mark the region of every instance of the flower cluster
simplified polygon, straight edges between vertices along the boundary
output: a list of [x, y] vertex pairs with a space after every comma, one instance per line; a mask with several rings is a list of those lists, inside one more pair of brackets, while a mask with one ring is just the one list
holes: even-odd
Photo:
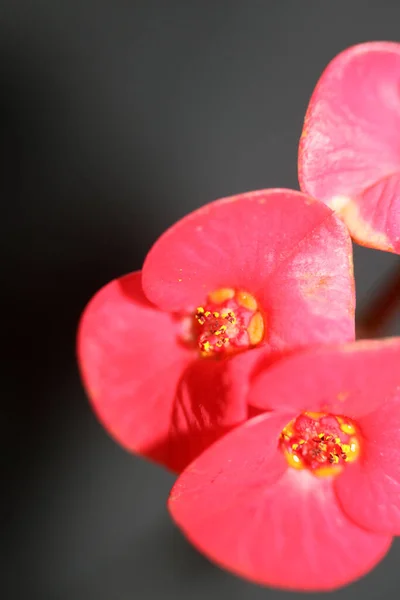
[[351, 241], [346, 228], [327, 206], [299, 192], [287, 190], [266, 190], [227, 198], [207, 205], [178, 222], [158, 240], [148, 254], [142, 270], [109, 283], [90, 302], [82, 318], [78, 338], [78, 351], [83, 379], [95, 410], [109, 432], [125, 447], [179, 472], [216, 439], [248, 418], [247, 389], [251, 370], [261, 350], [273, 357], [290, 350], [314, 344], [354, 340], [354, 291]]
[[82, 378], [93, 408], [108, 432], [124, 447], [179, 474], [167, 504], [173, 519], [196, 547], [221, 566], [258, 583], [291, 590], [331, 590], [355, 580], [373, 568], [387, 553], [394, 535], [400, 535], [400, 339], [355, 341], [355, 298], [351, 239], [371, 247], [400, 254], [400, 99], [397, 82], [400, 71], [400, 44], [379, 42], [359, 45], [339, 54], [325, 70], [311, 98], [299, 147], [299, 176], [302, 192], [276, 188], [246, 193], [209, 203], [176, 223], [155, 242], [140, 270], [110, 282], [95, 295], [84, 311], [78, 333], [78, 356]]
[[370, 570], [387, 552], [394, 534], [400, 534], [400, 338], [384, 341], [362, 341], [298, 352], [277, 362], [254, 377], [247, 400], [265, 412], [241, 425], [204, 452], [181, 474], [171, 493], [169, 507], [172, 516], [193, 543], [217, 563], [254, 581], [282, 588], [298, 590], [328, 590], [350, 582]]

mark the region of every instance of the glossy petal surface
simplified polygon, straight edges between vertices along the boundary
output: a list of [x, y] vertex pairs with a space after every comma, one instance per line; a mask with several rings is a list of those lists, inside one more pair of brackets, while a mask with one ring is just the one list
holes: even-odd
[[143, 284], [146, 295], [157, 305], [166, 310], [187, 310], [202, 304], [209, 292], [225, 287], [248, 291], [257, 299], [266, 319], [266, 341], [274, 349], [323, 341], [342, 341], [354, 338], [354, 297], [351, 240], [342, 223], [323, 205], [298, 192], [287, 190], [264, 190], [224, 199], [207, 205], [178, 222], [157, 241], [148, 255], [143, 268]]
[[229, 378], [222, 373], [226, 363], [199, 360], [196, 352], [185, 347], [179, 340], [180, 322], [171, 315], [160, 311], [148, 302], [141, 290], [141, 273], [134, 273], [106, 285], [90, 302], [83, 315], [78, 336], [78, 352], [82, 376], [94, 409], [105, 427], [117, 441], [128, 449], [158, 462], [174, 470], [180, 470], [199, 452], [214, 439], [245, 417], [247, 408], [243, 397], [234, 393]]
[[169, 501], [169, 509], [174, 519], [194, 545], [216, 563], [254, 582], [280, 588], [296, 590], [330, 590], [350, 582], [366, 573], [384, 556], [390, 545], [391, 537], [370, 533], [358, 527], [344, 515], [337, 502], [329, 479], [319, 479], [304, 471], [296, 471], [287, 467], [284, 457], [277, 448], [277, 439], [282, 428], [293, 415], [270, 415], [257, 417], [236, 429], [212, 446], [184, 471], [173, 488]]
[[353, 464], [349, 464], [335, 483], [337, 493], [344, 510], [355, 522], [372, 531], [400, 535], [400, 385], [399, 390], [395, 398], [385, 404], [377, 411], [363, 418], [359, 422], [363, 435], [363, 449], [359, 460]]
[[400, 70], [400, 44], [388, 42], [371, 42], [349, 48], [332, 60], [322, 75], [314, 91], [307, 112], [299, 149], [299, 177], [301, 189], [326, 203], [340, 214], [348, 226], [354, 239], [364, 245], [394, 252], [400, 252], [400, 197], [398, 193], [400, 184], [400, 94], [399, 90]]
[[357, 419], [376, 410], [393, 397], [400, 385], [400, 338], [389, 338], [385, 340], [361, 341], [334, 347], [324, 347], [295, 354], [278, 362], [262, 372], [255, 378], [249, 394], [249, 403], [259, 408], [279, 410], [294, 410], [298, 413], [306, 411], [324, 412], [342, 415]]

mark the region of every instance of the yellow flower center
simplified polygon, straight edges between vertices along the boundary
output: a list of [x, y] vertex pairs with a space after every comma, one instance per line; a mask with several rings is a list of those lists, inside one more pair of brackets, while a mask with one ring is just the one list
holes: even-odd
[[200, 352], [204, 356], [210, 356], [218, 354], [235, 352], [258, 345], [263, 340], [265, 331], [265, 320], [260, 311], [256, 299], [250, 294], [244, 291], [236, 291], [230, 288], [221, 288], [209, 294], [205, 305], [197, 307], [194, 317], [193, 334]]
[[321, 413], [305, 412], [289, 423], [282, 431], [279, 443], [289, 465], [296, 469], [307, 469], [317, 476], [329, 476], [339, 474], [346, 463], [355, 461], [358, 457], [360, 452], [360, 434], [354, 422], [344, 417]]

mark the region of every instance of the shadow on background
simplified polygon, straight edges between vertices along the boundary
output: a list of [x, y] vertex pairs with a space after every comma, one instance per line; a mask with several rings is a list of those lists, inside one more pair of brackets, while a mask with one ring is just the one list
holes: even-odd
[[[110, 279], [140, 267], [147, 250], [159, 234], [176, 219], [205, 202], [224, 195], [265, 187], [297, 187], [296, 168], [297, 142], [307, 101], [322, 68], [336, 53], [348, 45], [369, 39], [397, 39], [400, 8], [397, 3], [308, 4], [306, 8], [298, 2], [223, 2], [212, 8], [197, 3], [149, 1], [132, 3], [86, 0], [76, 3], [51, 0], [34, 3], [3, 1], [0, 11], [0, 192], [3, 204], [0, 233], [3, 262], [2, 442], [4, 446], [3, 543], [4, 599], [35, 598], [42, 600], [124, 600], [128, 598], [256, 598], [293, 596], [246, 584], [210, 565], [192, 549], [174, 529], [166, 513], [165, 502], [173, 476], [128, 455], [111, 442], [92, 415], [80, 384], [75, 363], [75, 333], [80, 313], [93, 293]], [[340, 598], [390, 598], [398, 585], [398, 546], [368, 578], [332, 596]], [[393, 264], [395, 257], [358, 248], [355, 253], [359, 300], [365, 302], [372, 287]]]

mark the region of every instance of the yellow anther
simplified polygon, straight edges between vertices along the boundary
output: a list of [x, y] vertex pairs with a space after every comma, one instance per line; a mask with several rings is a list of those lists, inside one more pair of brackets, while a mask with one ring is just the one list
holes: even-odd
[[227, 320], [232, 324], [235, 324], [236, 322], [236, 318], [233, 312], [232, 311], [229, 311], [221, 313], [221, 317]]
[[301, 469], [303, 468], [303, 464], [300, 458], [295, 454], [285, 451], [285, 456], [287, 461], [290, 466], [296, 469]]
[[227, 300], [231, 299], [235, 296], [235, 292], [233, 289], [229, 288], [221, 288], [212, 292], [208, 295], [208, 299], [212, 302], [217, 304], [221, 304]]
[[323, 466], [318, 468], [314, 470], [314, 474], [319, 477], [328, 477], [340, 473], [341, 467], [340, 465], [336, 465], [336, 463], [335, 462], [335, 466]]
[[239, 305], [240, 305], [252, 311], [256, 311], [258, 307], [258, 305], [256, 299], [250, 294], [246, 292], [240, 291], [236, 293], [236, 299]]
[[341, 423], [340, 428], [344, 433], [350, 435], [354, 435], [356, 432], [355, 428], [352, 424], [346, 423]]
[[252, 317], [250, 321], [247, 329], [250, 342], [252, 345], [256, 345], [262, 341], [264, 334], [264, 321], [262, 316], [260, 312], [256, 312]]
[[305, 415], [311, 418], [311, 419], [318, 420], [322, 415], [322, 413], [312, 412], [307, 411], [306, 413], [305, 411]]

